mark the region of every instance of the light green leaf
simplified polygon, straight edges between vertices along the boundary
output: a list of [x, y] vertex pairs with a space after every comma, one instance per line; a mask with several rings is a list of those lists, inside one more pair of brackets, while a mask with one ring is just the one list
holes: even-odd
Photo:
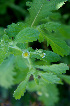
[[60, 56], [57, 54], [51, 51], [48, 51], [40, 49], [36, 51], [35, 49], [35, 53], [30, 53], [31, 58], [35, 58], [45, 61], [52, 62], [56, 62], [60, 60]]
[[4, 34], [3, 37], [4, 42], [8, 43], [9, 39], [8, 35]]
[[30, 70], [27, 74], [27, 75], [24, 81], [22, 81], [14, 92], [13, 97], [14, 95], [15, 99], [20, 99], [21, 97], [22, 96], [23, 96], [26, 90], [26, 86], [28, 82], [29, 78], [32, 73], [32, 70]]
[[56, 22], [52, 22], [54, 21], [50, 22], [46, 23], [47, 24], [42, 24], [42, 27], [44, 25], [45, 29], [48, 31], [52, 32], [52, 30], [56, 32], [59, 28], [61, 25], [60, 23]]
[[11, 37], [15, 37], [19, 32], [25, 28], [26, 28], [26, 24], [25, 24], [21, 22], [16, 23], [18, 24], [12, 23], [10, 26], [9, 24], [6, 30], [5, 30], [8, 36]]
[[31, 92], [33, 92], [39, 89], [40, 86], [36, 84], [35, 80], [30, 80], [32, 81], [29, 81], [26, 87], [27, 90]]
[[12, 87], [10, 86], [14, 84], [14, 77], [16, 73], [14, 72], [13, 71], [14, 67], [13, 64], [14, 60], [14, 56], [10, 56], [7, 60], [4, 60], [2, 64], [0, 66], [0, 85], [3, 87], [7, 88]]
[[14, 54], [14, 56], [18, 55], [22, 55], [22, 50], [16, 46], [12, 47], [14, 46], [9, 46], [9, 50], [10, 54]]
[[[15, 66], [16, 67], [14, 71], [16, 71], [17, 72], [15, 77], [14, 84], [18, 84], [24, 80], [25, 80], [26, 77], [29, 70], [29, 68], [26, 68], [23, 66], [24, 68], [21, 69], [17, 67], [17, 65]], [[24, 65], [24, 64], [23, 64]]]
[[[23, 70], [27, 68], [28, 66], [27, 67], [28, 63], [27, 59], [23, 58], [21, 57], [23, 56], [16, 56], [15, 59], [15, 65], [18, 69]], [[18, 62], [18, 60], [19, 60], [19, 61]]]
[[9, 47], [8, 49], [8, 44], [4, 42], [6, 41], [2, 40], [1, 39], [0, 46], [0, 65], [6, 57], [9, 56], [9, 51], [8, 53]]
[[39, 33], [38, 30], [37, 30], [33, 28], [28, 27], [20, 31], [17, 35], [15, 39], [15, 42], [21, 43], [30, 42], [36, 41], [38, 38]]
[[21, 82], [16, 90], [15, 92], [14, 90], [14, 95], [12, 95], [16, 98], [14, 99], [20, 99], [21, 97], [22, 96], [23, 96], [26, 90], [27, 81], [25, 80]]
[[44, 80], [48, 83], [53, 83], [51, 84], [58, 83], [59, 83], [60, 79], [61, 78], [59, 78], [55, 75], [52, 74], [54, 73], [43, 73], [45, 74], [41, 74], [41, 76], [43, 79]]
[[28, 47], [28, 43], [23, 43], [25, 44], [21, 43], [17, 43], [16, 46], [23, 50], [23, 49], [27, 49]]
[[66, 70], [69, 70], [69, 66], [68, 68], [67, 64], [62, 63], [58, 64], [48, 65], [38, 66], [38, 65], [34, 67], [38, 68], [43, 69], [43, 70], [48, 72], [52, 72], [56, 74], [59, 74], [66, 73]]

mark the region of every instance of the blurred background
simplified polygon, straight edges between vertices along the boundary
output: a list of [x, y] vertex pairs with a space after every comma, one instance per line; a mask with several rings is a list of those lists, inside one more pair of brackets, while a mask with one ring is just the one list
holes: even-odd
[[[26, 21], [25, 20], [25, 18], [27, 18], [29, 14], [28, 9], [27, 11], [28, 6], [27, 8], [26, 3], [28, 1], [33, 1], [31, 0], [0, 0], [0, 34], [2, 34], [4, 29], [8, 27], [7, 26], [13, 23], [22, 22]], [[7, 89], [0, 87], [0, 106], [44, 106], [44, 104], [40, 101], [38, 99], [38, 95], [34, 92], [31, 93], [27, 91], [25, 94], [25, 96], [24, 96], [19, 100], [15, 100], [15, 98], [13, 98], [13, 91], [16, 89], [17, 85], [14, 86], [9, 89]], [[57, 102], [55, 106], [70, 106], [70, 85], [64, 82], [64, 85], [57, 85], [59, 93], [59, 99], [58, 104]], [[70, 2], [67, 1], [62, 8], [61, 8], [57, 11], [56, 12], [60, 13], [59, 17], [57, 16], [56, 15], [56, 20], [64, 24], [69, 25], [70, 25]], [[32, 44], [30, 45], [34, 48], [33, 49], [39, 48], [37, 49], [44, 48], [46, 47], [46, 45], [44, 41], [43, 46], [42, 48], [42, 44], [37, 41], [37, 42], [30, 43]], [[70, 68], [70, 55], [66, 57], [63, 57], [61, 60], [61, 62], [67, 63]], [[70, 40], [67, 40], [68, 45], [70, 46]], [[67, 71], [66, 74], [69, 75], [70, 75], [70, 71]], [[48, 48], [51, 50], [51, 49], [50, 45]]]

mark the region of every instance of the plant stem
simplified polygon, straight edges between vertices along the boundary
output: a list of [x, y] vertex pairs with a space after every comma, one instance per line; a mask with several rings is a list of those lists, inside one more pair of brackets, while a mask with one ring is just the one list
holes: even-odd
[[29, 63], [29, 69], [33, 68], [32, 67], [30, 58], [27, 58], [27, 59]]

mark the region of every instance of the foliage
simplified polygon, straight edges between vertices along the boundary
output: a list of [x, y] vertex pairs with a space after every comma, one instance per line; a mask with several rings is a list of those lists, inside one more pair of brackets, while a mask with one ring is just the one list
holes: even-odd
[[[19, 84], [17, 88], [14, 92], [13, 97], [14, 95], [15, 99], [20, 99], [22, 95], [23, 96], [26, 91], [27, 90], [31, 92], [37, 91], [38, 99], [42, 101], [45, 105], [46, 106], [54, 106], [54, 105], [58, 100], [58, 90], [55, 84], [63, 84], [63, 79], [66, 83], [70, 84], [70, 76], [65, 75], [67, 69], [68, 71], [69, 69], [69, 68], [66, 63], [61, 63], [59, 60], [66, 56], [70, 54], [70, 48], [68, 44], [66, 42], [69, 38], [70, 40], [70, 27], [69, 25], [65, 25], [58, 21], [58, 18], [55, 16], [61, 16], [55, 11], [57, 10], [63, 6], [67, 0], [34, 0], [31, 2], [27, 2], [26, 4], [29, 8], [28, 10], [30, 15], [28, 16], [24, 22], [13, 23], [10, 25], [8, 25], [6, 29], [0, 28], [0, 73], [0, 86], [7, 88], [10, 88], [12, 85]], [[33, 41], [37, 41], [41, 43], [46, 42], [47, 44], [47, 46], [45, 50], [41, 49], [36, 49], [34, 50], [31, 46], [30, 48], [30, 43], [35, 42]], [[5, 5], [5, 8], [1, 12], [1, 14], [4, 14], [6, 11], [7, 6], [13, 7], [14, 0], [11, 0], [12, 4], [11, 6], [9, 2], [4, 2], [1, 0], [2, 5]], [[49, 44], [52, 49], [52, 51], [48, 50]], [[30, 81], [31, 75], [33, 79]], [[56, 21], [54, 21], [55, 18], [53, 17], [56, 17]], [[25, 14], [26, 12], [22, 13]], [[22, 11], [22, 9], [19, 10]], [[53, 96], [54, 94], [54, 98]]]
[[[10, 56], [9, 57], [9, 58], [5, 60], [4, 61], [1, 65], [0, 63], [0, 85], [3, 87], [7, 88], [11, 86], [12, 84], [13, 86], [14, 79], [13, 75], [14, 77], [16, 73], [14, 72], [13, 71], [14, 67], [13, 64], [14, 60], [14, 56], [12, 55]], [[9, 79], [9, 80], [8, 81], [8, 79]]]

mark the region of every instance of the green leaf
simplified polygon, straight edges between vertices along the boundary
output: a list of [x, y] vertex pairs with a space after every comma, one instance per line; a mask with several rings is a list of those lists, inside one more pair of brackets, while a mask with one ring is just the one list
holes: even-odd
[[66, 39], [70, 39], [70, 26], [69, 25], [65, 25], [63, 23], [59, 29], [59, 31], [64, 38]]
[[51, 14], [50, 17], [51, 19], [55, 21], [55, 20], [58, 21], [60, 20], [61, 16], [62, 15], [58, 12], [55, 12]]
[[70, 53], [70, 48], [66, 43], [66, 42], [57, 38], [55, 38], [51, 36], [49, 36], [47, 35], [46, 37], [48, 45], [50, 44], [50, 46], [51, 46], [53, 51], [58, 54], [62, 56], [67, 55]]
[[4, 40], [1, 40], [0, 45], [0, 65], [6, 57], [10, 55], [9, 54], [8, 50], [9, 50], [8, 44], [7, 42], [6, 44]]
[[66, 73], [66, 70], [69, 70], [69, 66], [68, 68], [67, 64], [62, 63], [58, 64], [48, 65], [38, 66], [38, 65], [34, 67], [38, 68], [43, 69], [43, 70], [48, 72], [52, 72], [56, 74], [59, 74]]
[[9, 46], [9, 50], [10, 54], [14, 54], [14, 56], [18, 55], [22, 55], [22, 50], [16, 46], [12, 47], [14, 46]]
[[55, 103], [57, 103], [59, 99], [59, 93], [57, 88], [55, 84], [46, 84], [40, 87], [42, 87], [42, 90], [40, 91], [42, 95], [38, 96], [38, 100], [43, 102], [45, 106], [55, 106]]
[[[53, 36], [58, 33], [52, 34], [54, 33], [47, 32], [47, 29], [49, 30], [52, 30], [52, 28], [49, 27], [51, 29], [48, 29], [49, 28], [45, 26], [48, 24], [44, 24], [46, 25], [41, 25], [38, 29], [39, 31], [42, 35], [47, 41], [47, 46], [49, 46], [49, 44], [52, 48], [53, 52], [54, 52], [62, 56], [67, 55], [70, 53], [70, 48], [66, 43], [65, 41], [61, 39], [56, 36]], [[56, 29], [54, 25], [54, 29], [53, 27], [54, 31]], [[58, 35], [60, 35], [59, 32]]]
[[23, 49], [27, 49], [28, 47], [28, 43], [23, 43], [25, 44], [21, 43], [17, 43], [16, 46], [20, 47], [19, 48], [23, 50]]
[[[28, 67], [28, 65], [27, 67], [28, 63], [27, 59], [23, 58], [21, 57], [23, 56], [16, 56], [15, 59], [15, 65], [18, 69], [22, 70], [22, 71]], [[19, 60], [19, 61], [18, 62], [18, 60]]]
[[23, 43], [28, 42], [32, 42], [37, 40], [38, 38], [39, 33], [38, 30], [37, 30], [33, 28], [28, 27], [20, 31], [17, 35], [15, 39], [15, 42]]
[[[29, 70], [29, 68], [23, 68], [21, 69], [16, 66], [18, 65], [14, 66], [17, 67], [13, 70], [17, 72], [15, 77], [14, 84], [18, 84], [22, 81], [25, 80], [26, 77]], [[24, 65], [24, 64], [23, 63], [23, 65]]]
[[21, 22], [16, 23], [18, 24], [12, 23], [10, 26], [9, 24], [6, 30], [7, 35], [10, 37], [15, 37], [19, 32], [25, 28], [26, 28], [26, 24], [25, 24]]
[[16, 90], [15, 92], [14, 90], [14, 95], [12, 95], [16, 98], [14, 99], [20, 99], [21, 97], [22, 96], [23, 96], [26, 90], [27, 81], [25, 80], [21, 82]]
[[31, 71], [29, 71], [24, 81], [22, 81], [14, 92], [13, 97], [14, 95], [15, 99], [20, 99], [21, 97], [22, 96], [23, 96], [26, 90], [26, 86], [28, 82], [29, 78], [31, 74]]
[[[63, 5], [65, 1], [68, 1], [66, 0], [56, 0], [58, 1], [54, 0], [55, 1], [51, 0], [50, 1], [48, 0], [33, 0], [32, 4], [31, 2], [27, 2], [27, 6], [29, 3], [30, 8], [28, 9], [30, 14], [30, 19], [29, 17], [28, 22], [31, 26], [40, 24], [40, 21], [44, 18], [46, 18], [49, 14], [53, 13], [50, 11], [55, 10], [59, 9], [62, 5]], [[60, 6], [60, 4], [61, 4], [61, 5]]]
[[54, 73], [43, 73], [45, 74], [41, 74], [41, 76], [45, 82], [46, 81], [48, 83], [53, 83], [51, 84], [58, 83], [59, 83], [60, 79], [61, 78], [59, 78], [55, 75], [52, 74]]
[[70, 84], [70, 76], [68, 75], [60, 75], [58, 76], [66, 82], [66, 83]]
[[2, 64], [0, 66], [0, 85], [5, 88], [7, 88], [11, 87], [14, 83], [14, 77], [16, 73], [13, 71], [14, 67], [13, 64], [14, 60], [14, 56], [12, 54], [8, 59], [4, 60]]
[[31, 92], [33, 92], [39, 89], [40, 86], [34, 81], [36, 80], [33, 80], [29, 81], [26, 87], [27, 90]]
[[9, 39], [8, 35], [4, 34], [3, 37], [4, 42], [6, 42], [6, 44], [9, 40]]
[[61, 24], [57, 22], [52, 22], [54, 21], [50, 22], [46, 23], [47, 24], [42, 24], [42, 27], [44, 25], [45, 29], [48, 31], [52, 32], [52, 30], [56, 32], [59, 28], [60, 26], [61, 28]]
[[60, 60], [60, 56], [57, 54], [51, 51], [48, 51], [40, 49], [39, 50], [35, 50], [35, 52], [31, 52], [30, 54], [31, 58], [35, 58], [45, 61], [52, 62], [56, 62]]

